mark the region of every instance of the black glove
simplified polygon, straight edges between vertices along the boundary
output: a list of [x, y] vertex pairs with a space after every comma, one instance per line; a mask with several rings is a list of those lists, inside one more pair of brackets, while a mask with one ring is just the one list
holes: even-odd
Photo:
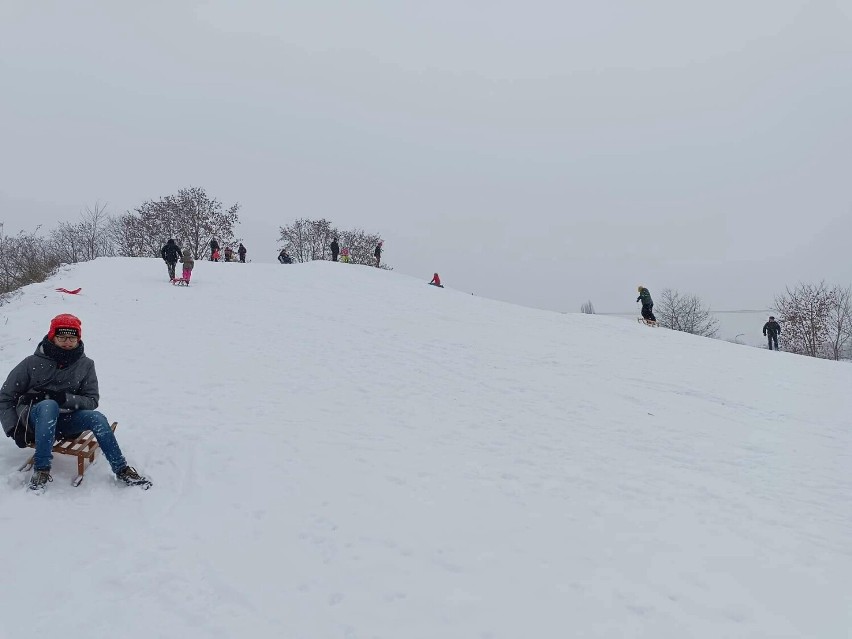
[[47, 397], [56, 401], [61, 408], [65, 404], [68, 398], [68, 393], [64, 392], [48, 391], [47, 393]]
[[27, 431], [28, 429], [19, 424], [10, 435], [14, 440], [16, 444], [19, 448], [26, 448], [29, 443], [34, 442], [34, 438], [32, 433]]
[[19, 405], [24, 404], [28, 405], [31, 404], [35, 404], [42, 401], [47, 398], [47, 394], [43, 391], [38, 389], [34, 389], [24, 394], [19, 397], [18, 402]]

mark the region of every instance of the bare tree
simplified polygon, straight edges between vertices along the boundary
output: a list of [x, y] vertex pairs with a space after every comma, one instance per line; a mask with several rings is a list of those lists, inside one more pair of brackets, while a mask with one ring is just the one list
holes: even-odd
[[682, 294], [672, 289], [664, 289], [657, 305], [656, 312], [659, 324], [668, 328], [706, 337], [716, 337], [718, 333], [718, 321], [711, 313], [709, 308], [705, 308], [698, 296]]
[[[279, 227], [280, 233], [279, 240], [295, 262], [305, 262], [315, 260], [326, 259], [330, 254], [329, 246], [333, 238], [337, 237], [341, 248], [349, 248], [351, 263], [370, 265], [375, 265], [374, 250], [381, 238], [379, 234], [369, 233], [361, 229], [339, 231], [327, 219], [316, 220], [300, 219], [287, 226]], [[381, 267], [390, 270], [384, 263]]]
[[51, 232], [49, 240], [55, 252], [63, 263], [74, 263], [93, 260], [98, 257], [114, 255], [115, 251], [109, 231], [110, 219], [106, 212], [106, 206], [96, 202], [94, 207], [87, 206], [81, 214], [81, 220], [76, 223], [61, 222], [58, 227]]
[[585, 303], [581, 305], [581, 313], [586, 314], [595, 314], [595, 310], [593, 305], [590, 300]]
[[852, 287], [842, 288], [838, 286], [833, 289], [834, 297], [834, 304], [829, 312], [828, 323], [829, 338], [828, 343], [827, 357], [837, 360], [850, 357], [850, 347], [852, 347]]
[[788, 286], [785, 293], [776, 297], [775, 307], [784, 326], [785, 350], [800, 354], [837, 360], [849, 356], [849, 350], [852, 345], [852, 289], [835, 286], [830, 288], [822, 281], [818, 284], [799, 284], [791, 291]]
[[237, 243], [241, 239], [234, 237], [234, 229], [239, 220], [238, 213], [240, 206], [237, 202], [227, 209], [215, 198], [209, 198], [203, 188], [192, 187], [181, 190], [176, 194], [145, 202], [136, 209], [137, 223], [124, 222], [121, 232], [129, 237], [138, 232], [143, 248], [143, 254], [157, 256], [166, 240], [174, 237], [183, 248], [190, 248], [194, 257], [198, 260], [204, 254], [211, 239], [216, 238], [222, 247]]
[[183, 248], [190, 248], [195, 258], [200, 259], [204, 253], [211, 239], [216, 238], [222, 248], [238, 243], [241, 239], [234, 236], [234, 228], [239, 220], [238, 213], [240, 206], [237, 202], [227, 209], [216, 199], [210, 199], [202, 188], [192, 187], [178, 191], [176, 195], [165, 198], [172, 209], [178, 212], [179, 230], [177, 235]]
[[303, 262], [326, 259], [330, 252], [329, 246], [336, 232], [329, 221], [325, 219], [314, 220], [304, 219], [298, 219], [288, 226], [279, 228], [280, 234], [279, 240], [295, 262]]
[[[375, 262], [374, 251], [376, 246], [381, 239], [381, 235], [374, 233], [369, 233], [361, 229], [353, 229], [340, 232], [338, 235], [341, 248], [349, 248], [351, 263], [375, 266]], [[381, 268], [392, 270], [388, 265], [382, 263]]]
[[32, 233], [21, 232], [16, 236], [10, 237], [6, 236], [0, 237], [0, 294], [5, 295], [25, 285], [43, 281], [53, 274], [62, 262], [52, 249], [51, 243], [38, 235], [39, 227]]
[[783, 326], [784, 350], [813, 357], [823, 357], [829, 352], [830, 334], [830, 317], [832, 308], [836, 306], [836, 293], [822, 281], [818, 284], [799, 284], [792, 290], [787, 286], [785, 293], [775, 297], [775, 307]]
[[109, 221], [108, 231], [114, 250], [117, 255], [128, 257], [142, 257], [150, 254], [150, 250], [146, 250], [145, 232], [143, 223], [140, 217], [133, 215], [130, 211]]

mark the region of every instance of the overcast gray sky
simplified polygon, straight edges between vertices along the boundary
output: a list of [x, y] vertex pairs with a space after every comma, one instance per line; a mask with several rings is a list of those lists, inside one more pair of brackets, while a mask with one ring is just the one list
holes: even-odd
[[697, 294], [715, 309], [764, 308], [786, 284], [824, 278], [833, 283], [852, 284], [852, 0], [581, 1], [374, 1], [126, 2], [0, 0], [0, 217], [8, 232], [77, 218], [81, 209], [100, 200], [115, 214], [187, 186], [201, 186], [225, 204], [242, 203], [240, 233], [254, 261], [275, 261], [279, 226], [299, 217], [328, 218], [341, 228], [358, 227], [383, 234], [387, 261], [399, 272], [428, 279], [437, 270], [449, 287], [538, 307], [574, 311], [589, 298], [600, 311], [631, 310], [637, 284]]

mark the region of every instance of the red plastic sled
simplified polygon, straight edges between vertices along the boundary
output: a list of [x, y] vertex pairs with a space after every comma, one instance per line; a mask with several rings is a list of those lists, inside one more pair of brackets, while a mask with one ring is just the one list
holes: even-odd
[[73, 294], [75, 295], [81, 292], [81, 288], [77, 288], [73, 290], [69, 290], [65, 288], [56, 288], [55, 290], [58, 292], [69, 294]]

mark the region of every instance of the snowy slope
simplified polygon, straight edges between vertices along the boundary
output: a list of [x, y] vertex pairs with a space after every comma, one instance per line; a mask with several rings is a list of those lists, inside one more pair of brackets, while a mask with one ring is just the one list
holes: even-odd
[[[118, 439], [131, 463], [151, 476], [156, 485], [147, 493], [117, 485], [100, 458], [77, 489], [70, 485], [75, 463], [65, 456], [54, 461], [54, 481], [42, 497], [27, 493], [18, 465], [28, 456], [9, 440], [0, 441], [0, 518], [4, 551], [0, 560], [0, 637], [285, 637], [290, 638], [849, 637], [852, 626], [852, 399], [852, 366], [746, 348], [605, 317], [551, 313], [491, 301], [377, 269], [330, 262], [291, 266], [197, 262], [191, 288], [170, 287], [162, 261], [113, 258], [71, 267], [0, 309], [0, 367], [3, 375], [34, 349], [53, 315], [67, 311], [81, 316], [87, 352], [97, 363], [104, 412], [119, 423]], [[57, 294], [56, 286], [84, 289], [78, 297]]]

